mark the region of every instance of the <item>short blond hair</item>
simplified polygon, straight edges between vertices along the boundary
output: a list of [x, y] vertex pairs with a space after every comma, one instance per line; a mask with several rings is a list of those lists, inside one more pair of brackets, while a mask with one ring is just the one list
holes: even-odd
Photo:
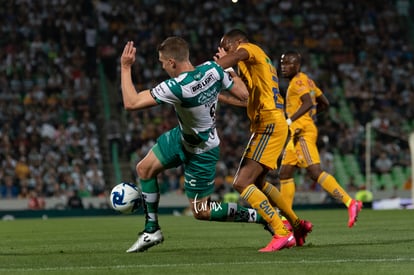
[[166, 39], [159, 45], [158, 50], [165, 58], [171, 58], [177, 61], [178, 62], [183, 62], [189, 60], [189, 46], [188, 44], [183, 38], [175, 36], [173, 36]]

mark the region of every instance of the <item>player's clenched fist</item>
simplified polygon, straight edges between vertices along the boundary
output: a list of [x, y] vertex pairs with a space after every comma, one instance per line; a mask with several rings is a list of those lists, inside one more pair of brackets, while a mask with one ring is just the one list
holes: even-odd
[[134, 42], [132, 41], [128, 41], [124, 48], [121, 58], [121, 66], [126, 67], [130, 67], [135, 61], [136, 48], [134, 46]]

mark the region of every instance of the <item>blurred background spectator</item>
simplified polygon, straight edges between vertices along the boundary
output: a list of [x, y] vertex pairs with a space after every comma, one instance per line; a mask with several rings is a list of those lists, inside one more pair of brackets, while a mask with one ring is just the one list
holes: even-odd
[[[137, 181], [134, 166], [151, 147], [160, 133], [177, 124], [172, 110], [164, 106], [141, 112], [125, 112], [122, 108], [119, 86], [119, 56], [126, 41], [134, 40], [138, 50], [137, 62], [133, 69], [133, 76], [138, 90], [148, 88], [167, 77], [159, 64], [156, 51], [158, 45], [166, 36], [181, 35], [190, 42], [194, 65], [213, 58], [222, 35], [231, 28], [237, 27], [245, 30], [251, 39], [262, 46], [277, 65], [281, 53], [287, 49], [298, 49], [304, 56], [303, 70], [316, 80], [331, 102], [330, 111], [318, 117], [319, 130], [324, 153], [322, 157], [326, 169], [346, 174], [341, 184], [348, 185], [350, 175], [365, 175], [365, 125], [370, 122], [374, 130], [371, 167], [377, 169], [374, 163], [380, 163], [384, 156], [391, 161], [387, 173], [392, 173], [395, 186], [402, 186], [409, 175], [410, 157], [406, 135], [414, 128], [414, 79], [412, 30], [414, 25], [412, 1], [399, 0], [393, 1], [350, 1], [244, 0], [234, 4], [231, 0], [209, 1], [162, 1], [150, 0], [118, 1], [112, 0], [50, 1], [13, 0], [4, 2], [0, 7], [0, 187], [2, 197], [25, 197], [34, 190], [43, 197], [67, 196], [67, 189], [77, 190], [80, 196], [102, 196], [113, 184], [110, 144], [118, 144], [123, 180]], [[220, 172], [228, 178], [234, 174], [248, 136], [248, 121], [243, 110], [227, 106], [218, 106], [217, 126], [222, 139]], [[161, 175], [160, 183], [164, 192], [180, 190], [182, 179], [180, 168]], [[102, 86], [108, 89], [112, 115], [108, 121], [104, 119]], [[353, 186], [360, 187], [364, 182], [363, 177], [352, 177]], [[347, 161], [356, 161], [358, 171], [349, 171], [349, 163], [340, 164]], [[99, 77], [101, 67], [106, 77], [107, 85], [103, 85]], [[281, 93], [286, 89], [287, 81], [280, 79]], [[304, 177], [301, 190], [310, 190]]]

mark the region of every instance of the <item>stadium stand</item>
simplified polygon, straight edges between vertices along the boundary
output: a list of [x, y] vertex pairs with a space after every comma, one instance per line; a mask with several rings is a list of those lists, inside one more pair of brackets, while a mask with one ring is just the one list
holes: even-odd
[[[363, 187], [365, 168], [363, 156], [365, 151], [364, 126], [371, 121], [374, 130], [372, 166], [382, 151], [393, 161], [389, 177], [373, 174], [373, 186], [377, 189], [402, 188], [409, 175], [410, 156], [406, 139], [408, 133], [414, 129], [414, 82], [409, 76], [414, 73], [412, 36], [407, 26], [412, 26], [413, 1], [349, 1], [245, 0], [235, 4], [230, 1], [157, 1], [153, 0], [133, 1], [100, 0], [94, 1], [36, 1], [14, 0], [5, 2], [0, 8], [0, 187], [5, 190], [7, 177], [12, 176], [14, 186], [22, 197], [28, 197], [26, 189], [35, 190], [41, 197], [63, 197], [71, 189], [82, 189], [84, 196], [105, 196], [108, 188], [121, 179], [135, 181], [134, 166], [153, 144], [155, 139], [163, 130], [177, 124], [171, 110], [163, 107], [137, 113], [123, 111], [119, 94], [118, 57], [127, 39], [134, 40], [138, 48], [138, 59], [134, 71], [134, 80], [138, 89], [148, 88], [166, 76], [157, 62], [156, 49], [159, 42], [169, 35], [180, 35], [190, 41], [195, 64], [212, 59], [222, 34], [230, 28], [241, 27], [272, 56], [276, 65], [282, 51], [292, 47], [302, 52], [305, 62], [303, 69], [315, 79], [325, 92], [332, 105], [330, 112], [319, 117], [321, 144], [334, 155], [335, 175], [345, 187], [352, 176], [358, 187]], [[248, 131], [247, 121], [242, 110], [220, 106], [217, 123], [222, 139], [222, 162], [218, 170], [220, 175], [231, 175], [235, 172]], [[161, 183], [165, 192], [180, 192], [182, 179], [180, 168], [164, 174]], [[99, 179], [87, 175], [91, 165], [98, 170]], [[118, 132], [111, 132], [110, 121], [120, 123]], [[286, 87], [286, 81], [280, 79], [282, 93]], [[14, 196], [14, 192], [4, 192], [3, 198]], [[408, 8], [401, 8], [408, 2]]]
[[[79, 2], [61, 1], [46, 2], [36, 1], [8, 1], [3, 3], [0, 12], [1, 37], [0, 48], [1, 65], [0, 70], [0, 102], [1, 108], [0, 143], [1, 153], [0, 180], [3, 188], [5, 178], [11, 177], [14, 185], [19, 192], [19, 197], [24, 198], [29, 197], [27, 190], [33, 192], [42, 197], [65, 197], [68, 192], [84, 188], [88, 192], [83, 192], [84, 197], [90, 194], [95, 196], [104, 195], [104, 188], [97, 186], [88, 174], [91, 166], [97, 165], [99, 170], [103, 169], [99, 129], [100, 119], [99, 97], [97, 93], [96, 68], [96, 60], [91, 53], [94, 47], [88, 28], [93, 9], [88, 1]], [[7, 199], [12, 195], [2, 191], [2, 198]]]

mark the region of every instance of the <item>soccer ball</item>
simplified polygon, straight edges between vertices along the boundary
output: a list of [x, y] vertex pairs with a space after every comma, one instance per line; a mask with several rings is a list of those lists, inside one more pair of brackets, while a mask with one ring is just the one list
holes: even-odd
[[110, 201], [111, 205], [114, 210], [123, 214], [129, 214], [134, 212], [141, 207], [142, 203], [142, 194], [140, 189], [136, 185], [127, 182], [123, 182], [113, 187], [111, 191], [110, 197]]

